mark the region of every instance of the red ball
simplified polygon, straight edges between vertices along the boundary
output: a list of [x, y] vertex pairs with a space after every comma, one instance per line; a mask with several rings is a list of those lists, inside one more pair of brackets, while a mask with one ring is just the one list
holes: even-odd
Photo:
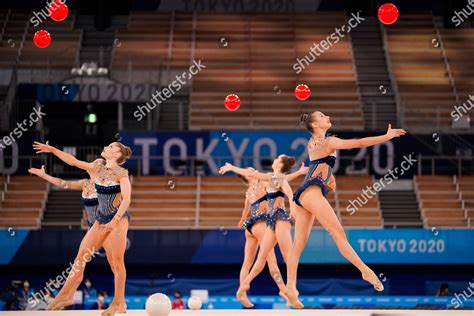
[[378, 17], [379, 19], [383, 24], [390, 25], [394, 23], [398, 20], [399, 14], [398, 8], [393, 4], [391, 3], [386, 3], [381, 6], [378, 11]]
[[39, 48], [45, 48], [49, 46], [51, 42], [51, 36], [48, 31], [42, 30], [38, 30], [34, 35], [33, 40], [35, 45]]
[[232, 94], [230, 94], [225, 98], [224, 103], [225, 107], [230, 111], [236, 111], [240, 106], [240, 99], [238, 95]]
[[299, 100], [303, 101], [308, 99], [310, 96], [311, 92], [309, 87], [305, 84], [299, 84], [295, 89], [294, 93], [296, 98]]
[[68, 14], [68, 9], [67, 5], [59, 0], [54, 1], [56, 2], [52, 2], [48, 9], [48, 13], [51, 18], [52, 19], [59, 22], [64, 20], [67, 18]]

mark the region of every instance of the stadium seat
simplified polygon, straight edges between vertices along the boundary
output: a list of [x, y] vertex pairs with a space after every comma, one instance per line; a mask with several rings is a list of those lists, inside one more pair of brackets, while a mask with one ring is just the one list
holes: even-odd
[[39, 178], [27, 176], [14, 176], [9, 178], [3, 176], [1, 179], [3, 189], [2, 196], [2, 200], [0, 210], [0, 227], [5, 228], [25, 228], [36, 229], [40, 228], [41, 221], [47, 196], [48, 185]]
[[455, 178], [448, 176], [415, 176], [414, 180], [416, 193], [417, 193], [419, 204], [425, 227], [467, 227], [469, 222], [465, 209], [463, 209], [459, 193], [456, 188]]
[[406, 127], [414, 131], [436, 127], [450, 128], [452, 121], [449, 114], [453, 109], [456, 100], [453, 87], [449, 78], [446, 64], [440, 47], [435, 47], [433, 40], [438, 38], [433, 22], [432, 13], [403, 14], [397, 22], [397, 28], [387, 28], [388, 36], [388, 53], [390, 57], [392, 71], [397, 85], [402, 108], [402, 115]]
[[459, 102], [464, 103], [469, 99], [469, 95], [473, 95], [474, 75], [473, 69], [474, 63], [472, 58], [474, 51], [474, 46], [473, 42], [474, 38], [474, 30], [471, 28], [465, 28], [461, 29], [442, 29], [441, 33], [441, 37], [452, 74], [457, 93], [459, 97]]

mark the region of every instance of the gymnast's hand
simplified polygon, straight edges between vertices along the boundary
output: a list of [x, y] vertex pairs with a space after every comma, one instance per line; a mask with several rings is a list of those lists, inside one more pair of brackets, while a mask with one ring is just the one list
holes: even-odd
[[402, 136], [406, 134], [406, 131], [403, 129], [392, 129], [391, 124], [388, 124], [388, 127], [386, 135], [389, 136], [389, 139]]
[[301, 166], [298, 171], [300, 174], [305, 175], [308, 173], [309, 169], [309, 167], [305, 167], [304, 161], [303, 163], [302, 161]]
[[224, 163], [226, 164], [219, 169], [219, 174], [221, 174], [221, 175], [226, 173], [227, 172], [232, 171], [232, 169], [233, 165], [229, 163]]
[[104, 226], [104, 233], [109, 233], [115, 229], [116, 229], [120, 220], [115, 217], [112, 220]]
[[28, 169], [28, 171], [29, 173], [37, 176], [41, 178], [42, 178], [46, 175], [44, 165], [43, 166], [42, 164], [41, 169], [36, 168], [32, 168]]
[[45, 144], [35, 141], [33, 145], [33, 149], [37, 151], [36, 152], [37, 154], [42, 153], [52, 153], [51, 146], [49, 146], [49, 141], [45, 142], [47, 143]]
[[290, 214], [289, 214], [292, 219], [295, 220], [296, 220], [296, 205], [292, 200], [290, 203]]
[[243, 225], [245, 221], [245, 219], [240, 219], [239, 223], [238, 223], [237, 227], [241, 228]]

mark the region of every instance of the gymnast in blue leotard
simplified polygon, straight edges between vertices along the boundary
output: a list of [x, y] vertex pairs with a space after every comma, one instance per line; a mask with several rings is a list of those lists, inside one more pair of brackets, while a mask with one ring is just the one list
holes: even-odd
[[97, 194], [99, 204], [97, 214], [97, 219], [100, 224], [109, 224], [113, 218], [121, 217], [125, 216], [129, 220], [131, 219], [127, 209], [122, 215], [117, 215], [120, 204], [120, 199], [121, 187], [119, 180], [124, 177], [128, 178], [128, 171], [117, 164], [116, 166], [108, 167], [103, 165], [98, 167], [97, 171], [97, 175], [95, 178], [95, 187]]
[[[287, 196], [290, 203], [290, 209], [294, 209], [292, 198], [293, 194], [288, 182], [307, 172], [307, 169], [303, 163], [301, 169], [289, 175], [285, 175], [292, 167], [295, 162], [294, 158], [284, 155], [280, 155], [274, 161], [272, 165], [273, 173], [262, 173], [252, 170], [239, 168], [227, 163], [219, 170], [221, 174], [231, 171], [251, 179], [255, 179], [266, 182], [266, 196], [269, 207], [269, 212], [267, 218], [267, 227], [265, 231], [258, 256], [248, 276], [242, 281], [237, 294], [237, 298], [245, 307], [249, 307], [253, 306], [246, 294], [252, 280], [263, 270], [267, 256], [273, 249], [277, 242], [285, 261], [292, 243], [291, 234], [291, 226], [292, 222], [290, 213], [286, 212], [284, 196]], [[281, 276], [279, 275], [273, 277], [277, 282], [282, 282]], [[280, 295], [286, 298], [282, 292], [280, 290]]]
[[[246, 193], [246, 200], [248, 200], [250, 204], [248, 208], [248, 212], [244, 212], [242, 219], [246, 218], [241, 226], [252, 234], [252, 227], [256, 224], [260, 222], [265, 222], [267, 218], [268, 209], [266, 206], [267, 202], [266, 194], [264, 190], [265, 185], [264, 181], [257, 180], [251, 179], [253, 180], [245, 180], [248, 184], [248, 189]], [[248, 217], [246, 216], [250, 213]]]
[[[245, 206], [238, 226], [244, 228], [245, 238], [244, 257], [239, 277], [240, 283], [246, 278], [255, 260], [258, 248], [262, 241], [266, 230], [266, 222], [268, 210], [265, 189], [267, 182], [238, 175], [241, 179], [248, 187], [245, 196]], [[267, 256], [267, 265], [272, 276], [281, 294], [285, 289], [284, 283], [276, 281], [281, 279], [281, 275], [273, 248]]]
[[312, 135], [308, 143], [308, 152], [311, 162], [309, 171], [302, 185], [295, 191], [294, 200], [297, 206], [295, 213], [295, 230], [294, 241], [287, 264], [287, 288], [285, 292], [292, 306], [296, 308], [304, 308], [303, 304], [298, 299], [298, 292], [296, 286], [296, 278], [299, 259], [309, 238], [315, 217], [325, 229], [330, 233], [342, 255], [359, 269], [363, 279], [370, 283], [376, 291], [381, 291], [385, 288], [377, 276], [360, 258], [349, 243], [343, 228], [336, 214], [325, 197], [329, 190], [335, 188], [335, 182], [332, 173], [336, 160], [335, 154], [337, 150], [368, 147], [385, 142], [395, 137], [403, 136], [406, 132], [402, 129], [392, 129], [390, 123], [386, 135], [359, 139], [347, 140], [332, 136], [326, 137], [328, 131], [332, 125], [329, 117], [318, 111], [308, 114], [304, 114], [301, 118], [301, 122]]
[[103, 312], [101, 316], [110, 316], [116, 313], [125, 313], [127, 307], [125, 301], [125, 287], [126, 275], [124, 257], [127, 241], [127, 235], [129, 223], [128, 209], [131, 201], [131, 186], [127, 170], [120, 166], [131, 156], [131, 149], [118, 142], [112, 143], [104, 148], [101, 155], [106, 161], [105, 165], [80, 161], [73, 156], [49, 145], [35, 142], [33, 148], [39, 153], [52, 153], [68, 164], [89, 172], [94, 181], [98, 199], [98, 209], [95, 224], [89, 229], [88, 238], [84, 239], [81, 245], [85, 249], [81, 248], [74, 263], [78, 268], [74, 274], [70, 274], [59, 294], [49, 305], [47, 309], [57, 310], [73, 304], [73, 300], [69, 293], [75, 291], [78, 280], [82, 280], [85, 266], [95, 252], [106, 242], [110, 242], [114, 275], [114, 298], [108, 309]]
[[87, 223], [90, 229], [94, 223], [97, 217], [98, 205], [99, 205], [97, 196], [97, 192], [95, 188], [95, 184], [89, 179], [83, 179], [84, 186], [82, 192], [82, 199], [84, 207], [86, 211], [87, 217]]
[[[285, 207], [283, 200], [286, 196], [281, 187], [279, 183], [280, 179], [277, 177], [273, 176], [271, 181], [268, 184], [266, 189], [267, 193], [267, 198], [268, 206], [270, 211], [267, 217], [267, 226], [275, 232], [276, 225], [278, 221], [282, 221], [289, 222], [292, 226], [294, 223], [294, 221]], [[279, 201], [279, 203], [276, 202]]]
[[[82, 192], [81, 196], [86, 214], [87, 218], [87, 222], [89, 229], [83, 238], [83, 241], [87, 239], [90, 232], [90, 230], [96, 221], [99, 202], [98, 200], [94, 182], [89, 179], [84, 179], [76, 181], [69, 181], [54, 177], [51, 176], [46, 173], [43, 165], [41, 169], [31, 168], [27, 171], [55, 185], [64, 189], [77, 190], [81, 190]], [[105, 251], [107, 260], [112, 270], [115, 274], [113, 262], [114, 249], [112, 246], [113, 238], [107, 238], [104, 242], [103, 247]], [[66, 294], [64, 290], [61, 294], [67, 297], [72, 298], [76, 289], [80, 284], [81, 280], [77, 279], [74, 288], [73, 286], [74, 291], [70, 291]], [[105, 164], [105, 160], [101, 159], [97, 159], [92, 163], [103, 165]], [[81, 242], [78, 253], [84, 250], [84, 242]], [[93, 174], [89, 173], [92, 178]]]

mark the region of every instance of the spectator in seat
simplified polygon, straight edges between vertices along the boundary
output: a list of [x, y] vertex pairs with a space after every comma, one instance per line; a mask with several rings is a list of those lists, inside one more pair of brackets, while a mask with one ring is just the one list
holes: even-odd
[[182, 298], [182, 294], [181, 292], [176, 290], [173, 294], [174, 298], [175, 298], [172, 303], [172, 308], [173, 310], [177, 309], [181, 310], [186, 308], [185, 307], [184, 301]]
[[86, 278], [85, 283], [84, 281], [84, 286], [82, 289], [83, 297], [83, 301], [86, 299], [92, 298], [96, 298], [97, 297], [97, 293], [96, 289], [92, 287], [92, 284], [89, 278]]
[[106, 303], [106, 299], [107, 295], [105, 291], [99, 291], [97, 294], [97, 298], [96, 302], [92, 307], [93, 310], [104, 310], [108, 308], [108, 304]]
[[28, 304], [28, 298], [33, 295], [35, 291], [34, 290], [33, 288], [30, 288], [30, 284], [28, 280], [24, 280], [23, 283], [23, 285], [19, 292], [18, 296], [19, 308], [20, 310], [24, 310], [27, 308]]

